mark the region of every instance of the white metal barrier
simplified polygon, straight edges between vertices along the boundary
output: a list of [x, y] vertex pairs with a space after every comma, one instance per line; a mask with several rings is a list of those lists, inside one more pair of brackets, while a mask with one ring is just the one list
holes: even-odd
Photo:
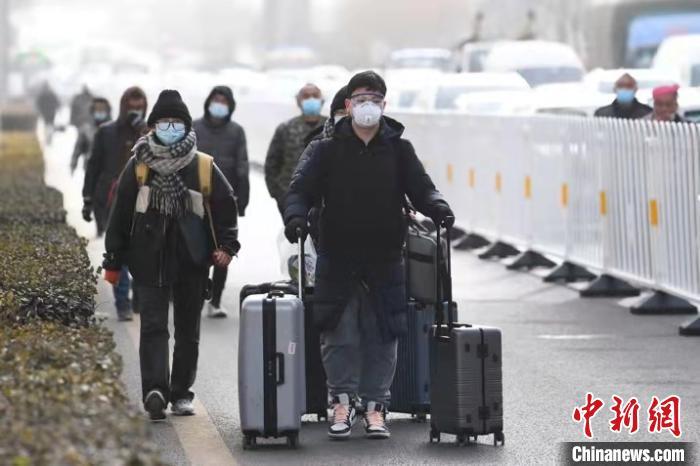
[[406, 125], [406, 137], [410, 139], [434, 180], [453, 206], [458, 223], [471, 232], [479, 233], [493, 240], [509, 241], [520, 247], [555, 256], [634, 283], [700, 301], [700, 159], [700, 132], [698, 125], [554, 116], [499, 117], [460, 115], [431, 115], [406, 113], [395, 116]]

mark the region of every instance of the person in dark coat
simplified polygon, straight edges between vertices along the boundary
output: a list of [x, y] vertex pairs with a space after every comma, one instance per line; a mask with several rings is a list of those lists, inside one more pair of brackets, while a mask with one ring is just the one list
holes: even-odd
[[386, 86], [382, 78], [372, 71], [356, 74], [349, 82], [345, 104], [350, 117], [338, 120], [331, 137], [313, 141], [305, 150], [294, 173], [285, 201], [284, 217], [286, 238], [295, 243], [308, 232], [307, 216], [310, 208], [320, 201], [323, 206], [320, 221], [320, 240], [316, 269], [314, 299], [314, 320], [321, 329], [322, 356], [333, 413], [328, 433], [332, 439], [344, 439], [350, 436], [358, 395], [365, 408], [364, 417], [366, 436], [370, 438], [389, 438], [389, 431], [385, 422], [397, 357], [397, 337], [407, 331], [407, 310], [405, 272], [402, 254], [407, 226], [403, 208], [407, 196], [416, 209], [440, 224], [454, 223], [452, 211], [425, 171], [410, 142], [402, 138], [404, 127], [398, 122], [383, 115], [385, 104]]
[[[204, 103], [204, 116], [193, 123], [193, 128], [197, 135], [198, 145], [200, 150], [214, 157], [215, 162], [234, 189], [239, 215], [244, 216], [249, 199], [249, 167], [245, 132], [241, 126], [230, 118], [236, 109], [236, 102], [231, 89], [227, 86], [215, 86]], [[221, 305], [221, 300], [228, 273], [228, 268], [214, 267], [212, 293], [212, 298], [208, 305], [208, 317], [227, 317], [227, 312]]]
[[295, 117], [279, 125], [276, 129], [268, 149], [264, 166], [265, 180], [270, 196], [277, 202], [278, 208], [282, 214], [284, 197], [293, 173], [299, 159], [306, 146], [306, 139], [309, 133], [318, 128], [322, 128], [327, 118], [320, 113], [324, 102], [320, 88], [314, 84], [309, 83], [301, 88], [296, 97], [297, 105], [301, 111], [301, 115]]
[[[138, 87], [127, 88], [121, 98], [118, 118], [114, 121], [100, 126], [95, 135], [91, 153], [86, 169], [83, 188], [83, 217], [86, 222], [91, 222], [93, 212], [97, 226], [98, 236], [102, 235], [105, 231], [111, 203], [118, 178], [131, 156], [131, 151], [134, 145], [147, 129], [144, 118], [147, 107], [146, 94]], [[130, 280], [128, 271], [125, 266], [120, 280], [114, 288], [115, 303], [119, 320], [126, 321], [133, 319], [132, 313], [138, 310], [138, 306], [129, 299]]]
[[89, 124], [92, 120], [91, 109], [93, 102], [93, 96], [86, 85], [83, 85], [81, 92], [75, 95], [71, 101], [70, 114], [70, 124], [79, 129], [85, 124]]
[[617, 98], [610, 105], [597, 109], [594, 114], [595, 117], [607, 117], [627, 119], [639, 119], [644, 117], [652, 112], [652, 108], [638, 101], [635, 96], [638, 89], [637, 82], [629, 73], [625, 73], [616, 81], [614, 89]]
[[[237, 238], [237, 210], [233, 190], [223, 174], [214, 163], [211, 178], [211, 195], [206, 199], [200, 191], [199, 157], [196, 133], [191, 130], [191, 117], [177, 90], [163, 90], [148, 119], [149, 133], [137, 141], [131, 157], [119, 180], [116, 196], [105, 239], [105, 279], [112, 283], [118, 282], [121, 268], [128, 264], [138, 292], [141, 319], [139, 352], [144, 406], [152, 420], [163, 420], [169, 402], [174, 415], [192, 415], [194, 394], [191, 389], [196, 377], [201, 315], [210, 265], [227, 266], [240, 247]], [[175, 342], [171, 375], [169, 361], [168, 313], [171, 295], [174, 307]], [[141, 186], [136, 177], [136, 163], [144, 163], [148, 168], [148, 175]]]
[[107, 99], [100, 97], [96, 97], [92, 99], [89, 111], [91, 117], [90, 121], [83, 123], [78, 129], [78, 137], [77, 137], [70, 163], [71, 174], [73, 174], [78, 164], [79, 159], [82, 157], [84, 161], [84, 168], [87, 168], [87, 163], [91, 154], [95, 134], [99, 126], [111, 120], [111, 107]]
[[50, 144], [54, 129], [54, 123], [56, 114], [60, 106], [60, 100], [48, 82], [44, 82], [36, 98], [36, 106], [43, 121], [46, 140]]

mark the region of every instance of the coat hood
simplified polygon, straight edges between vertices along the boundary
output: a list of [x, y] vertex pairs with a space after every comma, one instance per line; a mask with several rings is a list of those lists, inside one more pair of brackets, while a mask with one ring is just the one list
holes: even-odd
[[228, 102], [229, 109], [229, 113], [226, 120], [230, 119], [235, 110], [236, 106], [236, 101], [234, 97], [233, 92], [230, 87], [224, 85], [220, 85], [213, 88], [209, 95], [206, 99], [204, 103], [204, 112], [205, 118], [210, 119], [211, 117], [208, 108], [210, 103], [212, 99], [215, 94], [219, 94], [224, 96]]
[[144, 121], [148, 112], [148, 101], [146, 95], [142, 89], [138, 86], [134, 86], [126, 89], [123, 94], [120, 100], [118, 119], [120, 122], [124, 122], [126, 118], [127, 114], [126, 108], [128, 100], [136, 98], [142, 98], [146, 103], [144, 110]]

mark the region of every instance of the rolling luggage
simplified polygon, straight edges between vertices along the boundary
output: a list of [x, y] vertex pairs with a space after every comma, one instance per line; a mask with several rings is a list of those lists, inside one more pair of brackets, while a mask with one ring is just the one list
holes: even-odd
[[437, 297], [435, 293], [435, 274], [437, 270], [447, 270], [444, 261], [438, 268], [437, 259], [437, 240], [429, 234], [425, 228], [413, 221], [409, 218], [409, 227], [406, 244], [406, 267], [408, 302], [407, 316], [408, 332], [398, 340], [396, 372], [391, 387], [391, 411], [409, 414], [419, 421], [424, 421], [430, 412], [430, 342], [431, 328], [436, 321]]
[[[313, 323], [313, 301], [311, 297], [313, 293], [313, 288], [305, 287], [304, 304], [305, 359], [306, 381], [305, 414], [316, 415], [319, 421], [328, 417], [328, 399], [325, 370], [322, 363], [320, 347], [320, 331]], [[270, 282], [257, 285], [247, 285], [242, 288], [240, 294], [240, 301], [251, 295], [266, 294], [272, 291], [280, 291], [289, 295], [298, 295], [298, 285], [291, 281], [280, 281], [278, 282]]]
[[[441, 433], [456, 435], [459, 444], [477, 439], [479, 435], [494, 434], [494, 445], [504, 444], [501, 345], [501, 330], [496, 328], [456, 323], [453, 319], [453, 312], [449, 312], [446, 325], [440, 313], [437, 314], [438, 323], [432, 327], [431, 348], [431, 417], [430, 442], [440, 441]], [[456, 309], [456, 304], [452, 300], [451, 267], [448, 228], [447, 279], [444, 287], [446, 291], [443, 306], [450, 309]], [[435, 288], [440, 289], [440, 275]], [[438, 228], [438, 241], [441, 234]]]
[[[298, 444], [298, 436], [306, 404], [306, 386], [303, 289], [301, 279], [297, 295], [274, 289], [267, 293], [250, 295], [244, 298], [241, 305], [239, 334], [238, 375], [240, 422], [244, 437], [244, 449], [254, 447], [258, 437], [269, 438], [286, 437], [289, 446], [296, 448]], [[300, 257], [303, 257], [303, 246], [300, 245]]]

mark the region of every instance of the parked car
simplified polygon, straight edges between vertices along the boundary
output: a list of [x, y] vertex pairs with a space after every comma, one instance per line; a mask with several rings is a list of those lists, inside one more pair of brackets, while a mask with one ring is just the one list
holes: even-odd
[[529, 41], [506, 41], [495, 44], [491, 49], [484, 63], [484, 71], [491, 72], [517, 72], [533, 87], [551, 83], [572, 82], [578, 82], [582, 80], [584, 75], [584, 66], [575, 51], [569, 46], [563, 43], [535, 40]]
[[463, 95], [500, 91], [516, 91], [525, 92], [530, 90], [528, 83], [517, 73], [447, 73], [438, 77], [432, 85], [425, 86], [416, 98], [414, 109], [421, 111], [454, 111], [460, 109], [460, 101], [464, 105]]
[[671, 73], [681, 86], [700, 87], [700, 34], [688, 34], [690, 35], [673, 36], [664, 40], [660, 46], [654, 58], [652, 66], [655, 70]]

